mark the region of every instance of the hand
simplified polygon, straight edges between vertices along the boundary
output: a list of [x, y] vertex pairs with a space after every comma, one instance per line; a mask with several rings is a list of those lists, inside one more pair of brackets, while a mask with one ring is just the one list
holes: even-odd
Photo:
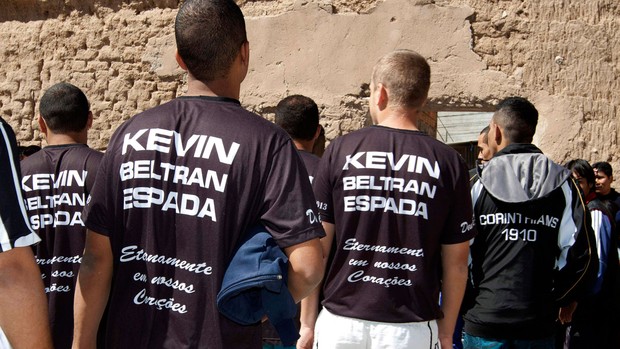
[[314, 340], [314, 329], [312, 329], [308, 327], [302, 325], [300, 329], [300, 338], [298, 339], [296, 348], [299, 349], [312, 349]]
[[560, 308], [559, 315], [558, 317], [562, 325], [563, 324], [569, 323], [572, 321], [572, 317], [575, 310], [577, 306], [577, 302], [573, 302], [567, 306]]

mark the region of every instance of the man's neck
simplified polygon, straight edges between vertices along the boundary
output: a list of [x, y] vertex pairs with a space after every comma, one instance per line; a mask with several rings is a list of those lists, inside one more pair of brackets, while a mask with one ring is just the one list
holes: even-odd
[[49, 132], [46, 135], [46, 141], [48, 146], [58, 145], [77, 144], [87, 144], [87, 135], [81, 133], [61, 134], [57, 134]]
[[225, 79], [221, 79], [208, 82], [203, 82], [190, 77], [188, 80], [188, 89], [186, 95], [189, 96], [209, 96], [226, 97], [239, 100], [240, 90], [240, 85], [231, 83], [231, 82]]
[[314, 143], [312, 140], [308, 141], [293, 139], [293, 142], [295, 146], [298, 150], [309, 152], [311, 153], [313, 149]]
[[407, 130], [411, 130], [418, 131], [417, 123], [418, 115], [419, 111], [415, 110], [411, 110], [400, 108], [389, 108], [383, 111], [379, 118], [377, 118], [381, 121], [377, 125], [390, 128]]

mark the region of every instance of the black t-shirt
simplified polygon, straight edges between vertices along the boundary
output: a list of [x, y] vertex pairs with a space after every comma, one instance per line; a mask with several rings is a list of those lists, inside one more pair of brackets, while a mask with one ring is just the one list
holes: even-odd
[[10, 126], [0, 117], [0, 252], [9, 250], [15, 247], [23, 247], [33, 245], [40, 241], [39, 238], [29, 225], [20, 185], [21, 171], [15, 135]]
[[68, 144], [46, 147], [22, 161], [22, 185], [27, 211], [32, 228], [38, 233], [42, 240], [34, 249], [48, 299], [49, 317], [55, 348], [70, 348], [73, 336], [73, 295], [85, 242], [85, 228], [82, 217], [82, 212], [92, 188], [103, 153], [90, 149], [86, 144]]
[[[310, 183], [312, 183], [316, 169], [320, 160], [319, 157], [307, 151], [298, 149], [298, 152], [301, 158], [308, 173], [309, 177]], [[263, 331], [263, 340], [268, 343], [276, 344], [280, 344], [279, 336], [277, 332], [271, 323], [268, 320], [262, 323]], [[300, 305], [298, 305], [299, 309], [296, 319], [296, 324], [299, 329], [300, 324], [299, 320], [300, 312]]]
[[419, 132], [372, 126], [334, 140], [323, 155], [314, 182], [314, 189], [322, 220], [335, 224], [335, 255], [326, 275], [323, 306], [338, 315], [374, 321], [399, 323], [430, 320], [440, 318], [439, 299], [441, 272], [441, 245], [464, 242], [476, 235], [472, 222], [472, 205], [469, 191], [467, 166], [458, 153], [446, 145]]
[[309, 175], [310, 182], [312, 183], [313, 181], [314, 175], [318, 166], [320, 159], [319, 157], [309, 152], [303, 150], [299, 150], [299, 154], [302, 160]]
[[110, 238], [114, 260], [114, 272], [109, 307], [107, 345], [113, 348], [259, 348], [261, 343], [260, 326], [240, 326], [221, 316], [216, 308], [216, 296], [220, 288], [224, 273], [236, 246], [247, 229], [259, 222], [265, 226], [282, 248], [298, 244], [325, 234], [316, 219], [315, 205], [307, 173], [288, 135], [275, 125], [243, 109], [236, 100], [211, 97], [181, 97], [133, 117], [116, 131], [101, 164], [90, 202], [86, 209], [86, 226]]

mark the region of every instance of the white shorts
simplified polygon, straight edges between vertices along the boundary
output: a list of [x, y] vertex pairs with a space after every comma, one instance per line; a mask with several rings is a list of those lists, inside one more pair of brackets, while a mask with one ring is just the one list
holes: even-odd
[[329, 312], [324, 308], [319, 315], [315, 328], [315, 335], [314, 348], [345, 349], [385, 349], [389, 348], [400, 349], [440, 349], [437, 322], [433, 321], [401, 323], [390, 323], [369, 321], [335, 315]]
[[12, 349], [12, 348], [5, 334], [2, 329], [1, 327], [0, 330], [0, 349]]

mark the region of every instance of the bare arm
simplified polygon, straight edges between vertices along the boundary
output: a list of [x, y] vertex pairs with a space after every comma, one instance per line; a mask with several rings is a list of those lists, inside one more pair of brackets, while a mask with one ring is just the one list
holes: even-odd
[[52, 348], [52, 344], [48, 320], [47, 303], [39, 268], [35, 262], [31, 247], [17, 247], [0, 254], [0, 325], [14, 349], [27, 348]]
[[467, 264], [469, 251], [469, 241], [456, 244], [442, 245], [442, 266], [443, 270], [442, 283], [442, 309], [444, 317], [438, 321], [439, 333], [439, 338], [443, 348], [452, 348], [453, 335], [459, 311], [464, 294], [468, 275], [468, 268]]
[[[302, 299], [301, 303], [301, 307], [300, 322], [301, 320], [300, 333], [301, 337], [298, 341], [297, 346], [298, 349], [308, 349], [312, 348], [314, 340], [314, 333], [315, 325], [318, 315], [319, 297], [322, 283], [320, 283], [307, 298]], [[320, 240], [323, 252], [323, 265], [325, 270], [331, 247], [333, 240], [335, 229], [334, 224], [323, 222], [323, 227], [327, 235]]]
[[79, 272], [78, 277], [74, 302], [74, 331], [73, 348], [88, 348], [95, 349], [98, 329], [101, 318], [106, 306], [109, 294], [112, 275], [112, 266], [113, 260], [110, 242], [108, 237], [88, 230], [86, 238], [85, 250]]
[[284, 249], [289, 259], [288, 282], [288, 287], [296, 303], [308, 295], [317, 285], [321, 280], [323, 276], [322, 264], [322, 255], [321, 246], [318, 238], [316, 238]]

